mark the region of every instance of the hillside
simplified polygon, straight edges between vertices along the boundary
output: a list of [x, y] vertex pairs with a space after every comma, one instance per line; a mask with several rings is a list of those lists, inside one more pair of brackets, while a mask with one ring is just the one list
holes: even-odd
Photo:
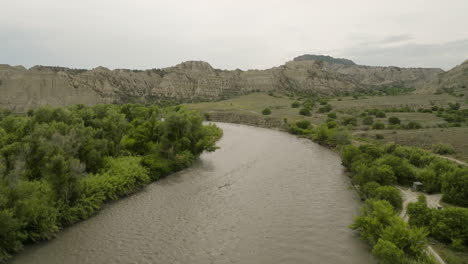
[[18, 112], [23, 112], [40, 105], [96, 104], [101, 103], [126, 103], [130, 102], [147, 103], [156, 103], [169, 99], [181, 102], [206, 101], [246, 94], [256, 91], [267, 92], [284, 92], [313, 93], [325, 95], [333, 95], [366, 91], [390, 87], [421, 88], [426, 83], [435, 80], [437, 74], [443, 72], [441, 69], [360, 66], [355, 64], [329, 62], [309, 57], [307, 60], [290, 61], [281, 66], [263, 70], [235, 70], [231, 71], [215, 69], [204, 61], [188, 61], [175, 66], [161, 69], [139, 70], [118, 69], [112, 70], [102, 67], [89, 70], [81, 70], [58, 67], [36, 66], [29, 69], [19, 66], [0, 65], [0, 107], [5, 107]]
[[446, 72], [439, 74], [436, 79], [431, 82], [422, 89], [421, 92], [430, 93], [439, 93], [443, 92], [448, 93], [459, 96], [462, 94], [468, 98], [468, 59], [461, 64]]

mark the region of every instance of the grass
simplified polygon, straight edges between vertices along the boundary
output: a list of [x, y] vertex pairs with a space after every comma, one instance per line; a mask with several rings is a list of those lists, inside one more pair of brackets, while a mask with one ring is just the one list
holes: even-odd
[[355, 99], [351, 97], [342, 97], [340, 102], [337, 97], [329, 101], [336, 109], [350, 110], [351, 109], [369, 109], [376, 108], [383, 109], [395, 107], [402, 107], [407, 106], [415, 108], [426, 108], [431, 106], [432, 104], [440, 106], [446, 106], [449, 102], [453, 103], [457, 102], [464, 103], [466, 100], [446, 94], [433, 95], [433, 94], [410, 94], [406, 95], [386, 96], [366, 96], [361, 98]]
[[465, 249], [465, 251], [456, 251], [452, 249], [448, 246], [444, 244], [431, 239], [429, 243], [434, 249], [444, 260], [447, 264], [468, 264], [468, 253]]
[[447, 143], [453, 146], [456, 152], [450, 156], [463, 161], [468, 161], [468, 127], [453, 127], [449, 128], [433, 128], [413, 130], [371, 130], [363, 132], [359, 131], [356, 135], [369, 138], [375, 138], [376, 133], [384, 136], [384, 139], [380, 140], [383, 142], [393, 142], [404, 145], [419, 147], [424, 149], [431, 150], [433, 144], [440, 142]]
[[[374, 122], [378, 121], [388, 125], [388, 118], [392, 116], [398, 117], [403, 125], [414, 120], [422, 125], [422, 129], [409, 130], [397, 129], [373, 130], [362, 124], [362, 118], [358, 115], [366, 109], [384, 109], [408, 106], [412, 108], [430, 108], [432, 104], [446, 107], [449, 102], [459, 102], [463, 108], [468, 107], [466, 100], [446, 94], [432, 95], [410, 95], [386, 96], [369, 96], [357, 99], [351, 97], [333, 98], [328, 101], [333, 107], [332, 111], [337, 113], [339, 124], [345, 117], [356, 117], [358, 121], [358, 126], [349, 126], [348, 129], [354, 134], [366, 140], [375, 140], [377, 134], [384, 135], [380, 142], [394, 142], [399, 144], [420, 147], [428, 150], [432, 150], [432, 145], [439, 142], [451, 144], [455, 149], [455, 153], [451, 157], [468, 162], [468, 127], [433, 128], [439, 124], [445, 123], [444, 120], [431, 113], [405, 112], [393, 112], [387, 113], [385, 118], [374, 118]], [[311, 117], [299, 115], [300, 108], [292, 108], [291, 104], [300, 98], [281, 95], [270, 95], [263, 93], [254, 93], [216, 102], [198, 103], [185, 105], [190, 109], [198, 110], [204, 113], [225, 113], [242, 116], [249, 119], [264, 119], [277, 120], [277, 124], [282, 122], [285, 118], [290, 122], [307, 120], [316, 125], [327, 121], [327, 113], [317, 113], [319, 103], [313, 108]], [[266, 108], [270, 108], [273, 112], [267, 116], [262, 116], [262, 110]]]

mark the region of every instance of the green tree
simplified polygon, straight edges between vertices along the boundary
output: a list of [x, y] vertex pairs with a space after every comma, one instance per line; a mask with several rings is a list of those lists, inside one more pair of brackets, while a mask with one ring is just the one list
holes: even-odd
[[389, 241], [383, 239], [379, 239], [376, 245], [374, 246], [372, 250], [372, 254], [380, 260], [380, 263], [385, 264], [395, 264], [404, 263], [404, 257], [403, 259], [404, 253], [404, 252], [393, 243]]

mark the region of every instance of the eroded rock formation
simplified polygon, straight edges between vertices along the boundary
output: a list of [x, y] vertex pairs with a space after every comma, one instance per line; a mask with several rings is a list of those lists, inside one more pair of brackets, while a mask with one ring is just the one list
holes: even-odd
[[196, 100], [210, 100], [244, 94], [255, 91], [290, 91], [325, 94], [336, 94], [383, 87], [397, 86], [418, 88], [429, 82], [434, 81], [438, 73], [444, 72], [439, 69], [417, 68], [377, 67], [356, 65], [347, 61], [343, 64], [338, 60], [331, 62], [324, 61], [317, 58], [306, 57], [295, 61], [291, 61], [281, 66], [265, 70], [231, 71], [215, 69], [205, 62], [199, 61], [188, 61], [169, 68], [145, 70], [131, 70], [121, 69], [111, 70], [101, 67], [90, 70], [80, 70], [57, 67], [36, 66], [29, 69], [19, 66], [0, 65], [0, 107], [6, 107], [20, 113], [41, 105], [53, 105], [115, 103], [137, 102], [142, 103], [154, 103], [168, 98], [188, 102]]

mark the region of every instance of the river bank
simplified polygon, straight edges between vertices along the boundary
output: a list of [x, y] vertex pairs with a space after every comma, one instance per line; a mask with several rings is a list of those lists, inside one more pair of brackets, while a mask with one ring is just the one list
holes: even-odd
[[356, 233], [346, 227], [358, 213], [361, 203], [358, 195], [350, 186], [349, 178], [345, 174], [338, 155], [322, 146], [279, 131], [239, 125], [219, 123], [225, 134], [218, 144], [221, 148], [216, 151], [204, 154], [189, 168], [149, 185], [142, 191], [106, 207], [94, 217], [64, 230], [54, 241], [29, 248], [13, 259], [11, 263], [188, 263], [313, 263], [375, 263], [366, 244], [358, 239]]

